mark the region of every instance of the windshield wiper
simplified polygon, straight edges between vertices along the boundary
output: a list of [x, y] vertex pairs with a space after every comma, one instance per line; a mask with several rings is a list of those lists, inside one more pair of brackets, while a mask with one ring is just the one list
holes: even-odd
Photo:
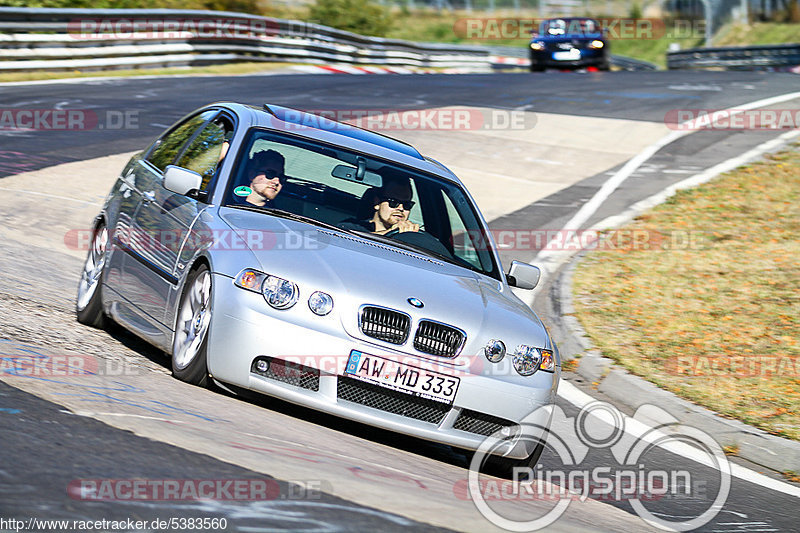
[[235, 204], [226, 206], [255, 212], [266, 213], [283, 218], [306, 223], [321, 227], [346, 233], [353, 233], [350, 231], [331, 224], [317, 220], [313, 218], [301, 215], [277, 208], [252, 206], [246, 205], [237, 205]]
[[468, 268], [475, 270], [473, 266], [457, 257], [451, 256], [446, 256], [428, 249], [424, 247], [400, 241], [375, 233], [357, 230], [352, 231], [362, 237], [367, 237], [380, 242], [396, 246], [405, 250], [429, 256], [459, 266]]

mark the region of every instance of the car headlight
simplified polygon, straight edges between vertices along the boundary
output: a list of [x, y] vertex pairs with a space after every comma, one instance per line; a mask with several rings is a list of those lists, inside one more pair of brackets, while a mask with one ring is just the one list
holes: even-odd
[[589, 48], [599, 49], [604, 47], [604, 42], [600, 40], [594, 40], [589, 43]]
[[545, 46], [543, 42], [535, 41], [534, 41], [530, 43], [530, 47], [531, 49], [536, 51], [540, 51], [545, 49]]
[[514, 369], [521, 375], [526, 376], [532, 375], [539, 370], [550, 372], [555, 371], [555, 361], [553, 352], [550, 350], [538, 348], [526, 345], [518, 345], [512, 355]]
[[309, 308], [316, 314], [320, 316], [328, 315], [333, 307], [333, 300], [331, 296], [326, 293], [320, 291], [316, 291], [309, 296], [308, 304]]
[[269, 305], [277, 309], [287, 309], [293, 306], [297, 302], [299, 295], [299, 290], [296, 284], [292, 282], [276, 276], [268, 275], [264, 281], [262, 287], [262, 294]]
[[493, 363], [496, 363], [502, 360], [506, 353], [506, 348], [504, 344], [501, 340], [491, 339], [484, 348], [484, 354], [489, 361]]

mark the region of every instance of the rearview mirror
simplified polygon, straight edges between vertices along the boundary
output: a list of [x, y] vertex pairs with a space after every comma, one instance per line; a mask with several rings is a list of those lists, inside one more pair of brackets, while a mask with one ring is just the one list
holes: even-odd
[[352, 167], [345, 165], [336, 165], [331, 173], [333, 177], [334, 177], [360, 183], [374, 187], [380, 187], [382, 184], [382, 178], [379, 174], [367, 171], [365, 171], [361, 179], [358, 178], [358, 170], [356, 167]]
[[509, 271], [506, 277], [510, 286], [528, 290], [535, 288], [540, 280], [541, 272], [538, 267], [525, 263], [514, 260], [511, 264]]
[[164, 175], [164, 187], [170, 191], [182, 195], [187, 195], [190, 191], [199, 189], [202, 183], [202, 177], [199, 173], [180, 167], [172, 165], [168, 165], [165, 170]]

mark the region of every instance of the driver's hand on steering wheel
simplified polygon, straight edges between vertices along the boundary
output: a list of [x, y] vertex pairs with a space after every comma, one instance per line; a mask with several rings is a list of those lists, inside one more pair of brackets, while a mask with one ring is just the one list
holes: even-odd
[[420, 226], [407, 220], [402, 220], [391, 227], [386, 233], [396, 231], [400, 233], [405, 232], [417, 232], [420, 230]]

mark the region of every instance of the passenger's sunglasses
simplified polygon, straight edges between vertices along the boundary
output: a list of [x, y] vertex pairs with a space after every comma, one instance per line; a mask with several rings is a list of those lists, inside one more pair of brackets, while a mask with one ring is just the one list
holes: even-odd
[[410, 211], [415, 206], [415, 202], [411, 200], [400, 200], [393, 198], [384, 198], [381, 200], [387, 202], [389, 207], [394, 209], [399, 207], [402, 205], [404, 210]]

